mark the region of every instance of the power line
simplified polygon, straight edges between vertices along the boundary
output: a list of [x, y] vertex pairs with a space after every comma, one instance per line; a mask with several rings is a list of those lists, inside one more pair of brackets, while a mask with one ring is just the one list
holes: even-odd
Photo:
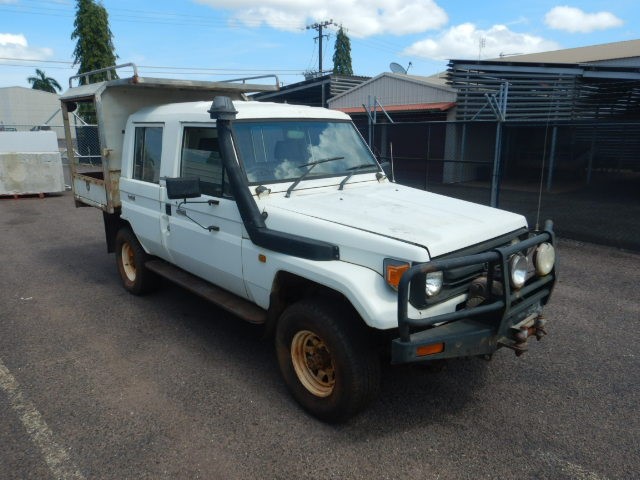
[[[185, 14], [174, 12], [151, 12], [143, 10], [110, 7], [108, 11], [110, 20], [114, 23], [142, 23], [164, 25], [199, 27], [216, 27], [232, 29], [240, 29], [244, 26], [253, 27], [259, 27], [265, 20], [258, 19], [254, 22], [240, 21], [235, 23], [215, 16]], [[56, 16], [73, 18], [75, 14], [73, 10], [63, 5], [59, 7], [54, 3], [35, 0], [22, 0], [32, 5], [20, 5], [12, 4], [0, 5], [0, 9], [9, 12], [31, 15]], [[351, 43], [378, 51], [383, 50], [396, 54], [407, 47], [370, 37], [366, 39], [353, 38]], [[266, 24], [272, 27], [289, 29], [298, 28], [298, 24], [293, 22], [271, 21]], [[312, 28], [319, 30], [320, 22], [306, 27], [308, 29]], [[336, 25], [331, 21], [322, 23], [322, 27]]]
[[[141, 10], [114, 8], [108, 8], [109, 21], [131, 23], [145, 23], [162, 25], [219, 27], [233, 29], [238, 29], [242, 27], [227, 20], [210, 16], [181, 14], [173, 12], [150, 12]], [[45, 6], [25, 6], [12, 4], [8, 6], [0, 6], [1, 9], [7, 12], [31, 15], [54, 16], [73, 18], [76, 12], [67, 8], [60, 8]], [[289, 29], [298, 27], [298, 23], [271, 21], [270, 25]], [[256, 27], [261, 25], [264, 21], [258, 20], [254, 22], [241, 21], [243, 24]]]
[[[286, 76], [300, 75], [300, 70], [296, 69], [250, 68], [217, 68], [195, 67], [163, 66], [155, 65], [139, 65], [139, 68], [146, 69], [145, 74], [154, 73], [166, 73], [164, 74], [178, 73], [184, 75], [222, 75], [275, 73], [279, 75]], [[73, 62], [69, 61], [55, 60], [42, 60], [30, 58], [0, 57], [1, 61], [24, 62], [36, 62], [31, 64], [18, 63], [20, 64], [3, 63], [0, 65], [10, 67], [17, 67], [36, 68], [43, 64], [53, 64], [47, 68], [58, 69], [69, 69], [73, 68]], [[53, 65], [67, 65], [65, 66], [55, 66]]]

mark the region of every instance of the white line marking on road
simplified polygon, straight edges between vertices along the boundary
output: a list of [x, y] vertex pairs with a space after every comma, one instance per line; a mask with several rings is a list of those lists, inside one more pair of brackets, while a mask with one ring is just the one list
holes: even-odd
[[55, 441], [53, 433], [48, 426], [34, 404], [23, 395], [16, 380], [0, 359], [0, 387], [7, 395], [11, 406], [18, 415], [31, 440], [40, 450], [48, 467], [56, 480], [85, 480], [83, 476], [71, 460], [66, 450]]

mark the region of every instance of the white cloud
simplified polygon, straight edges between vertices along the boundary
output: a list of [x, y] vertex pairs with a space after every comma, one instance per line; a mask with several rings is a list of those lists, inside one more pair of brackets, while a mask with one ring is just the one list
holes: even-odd
[[0, 57], [20, 59], [30, 59], [39, 60], [51, 57], [54, 52], [49, 48], [34, 48], [29, 46], [26, 37], [22, 34], [0, 33]]
[[562, 30], [572, 33], [589, 33], [598, 30], [602, 30], [621, 26], [624, 22], [613, 14], [608, 12], [587, 13], [578, 8], [566, 6], [557, 6], [546, 13], [544, 21], [547, 26], [553, 29]]
[[448, 22], [448, 14], [433, 0], [416, 0], [409, 2], [402, 0], [326, 0], [322, 2], [315, 0], [195, 0], [212, 7], [228, 9], [234, 12], [233, 18], [248, 26], [257, 26], [265, 24], [277, 29], [293, 31], [302, 29], [311, 22], [331, 19], [347, 28], [350, 36], [365, 37], [381, 34], [389, 34], [400, 35], [417, 33], [440, 28]]
[[484, 45], [481, 52], [481, 58], [496, 58], [503, 54], [519, 54], [534, 53], [544, 51], [556, 50], [561, 47], [555, 42], [537, 36], [511, 31], [506, 25], [495, 25], [486, 30], [479, 29], [472, 23], [464, 23], [450, 28], [434, 38], [428, 38], [415, 43], [406, 49], [403, 53], [408, 56], [416, 56], [436, 60], [459, 59], [469, 59], [478, 58], [480, 52], [479, 47], [480, 40], [484, 38]]

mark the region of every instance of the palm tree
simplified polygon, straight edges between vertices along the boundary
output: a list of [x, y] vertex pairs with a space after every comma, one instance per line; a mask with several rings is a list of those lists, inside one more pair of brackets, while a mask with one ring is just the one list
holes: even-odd
[[56, 93], [56, 89], [61, 92], [62, 88], [59, 84], [54, 78], [46, 76], [45, 72], [38, 69], [36, 69], [36, 76], [28, 77], [27, 79], [30, 84], [32, 84], [32, 89], [40, 90], [45, 91], [52, 93]]

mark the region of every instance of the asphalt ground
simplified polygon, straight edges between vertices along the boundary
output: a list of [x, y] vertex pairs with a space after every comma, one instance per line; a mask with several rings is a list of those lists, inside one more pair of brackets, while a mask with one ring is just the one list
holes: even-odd
[[290, 397], [279, 374], [271, 341], [263, 340], [260, 329], [245, 323], [177, 287], [166, 284], [161, 291], [146, 297], [131, 296], [121, 287], [113, 256], [106, 253], [100, 212], [92, 208], [75, 209], [70, 193], [44, 198], [0, 199], [0, 479], [274, 479], [503, 479], [640, 479], [640, 292], [640, 255], [573, 241], [559, 241], [560, 280], [547, 313], [550, 334], [519, 359], [509, 350], [500, 350], [490, 363], [476, 358], [451, 361], [440, 371], [420, 366], [383, 367], [381, 396], [369, 409], [344, 425], [328, 426], [305, 414]]

